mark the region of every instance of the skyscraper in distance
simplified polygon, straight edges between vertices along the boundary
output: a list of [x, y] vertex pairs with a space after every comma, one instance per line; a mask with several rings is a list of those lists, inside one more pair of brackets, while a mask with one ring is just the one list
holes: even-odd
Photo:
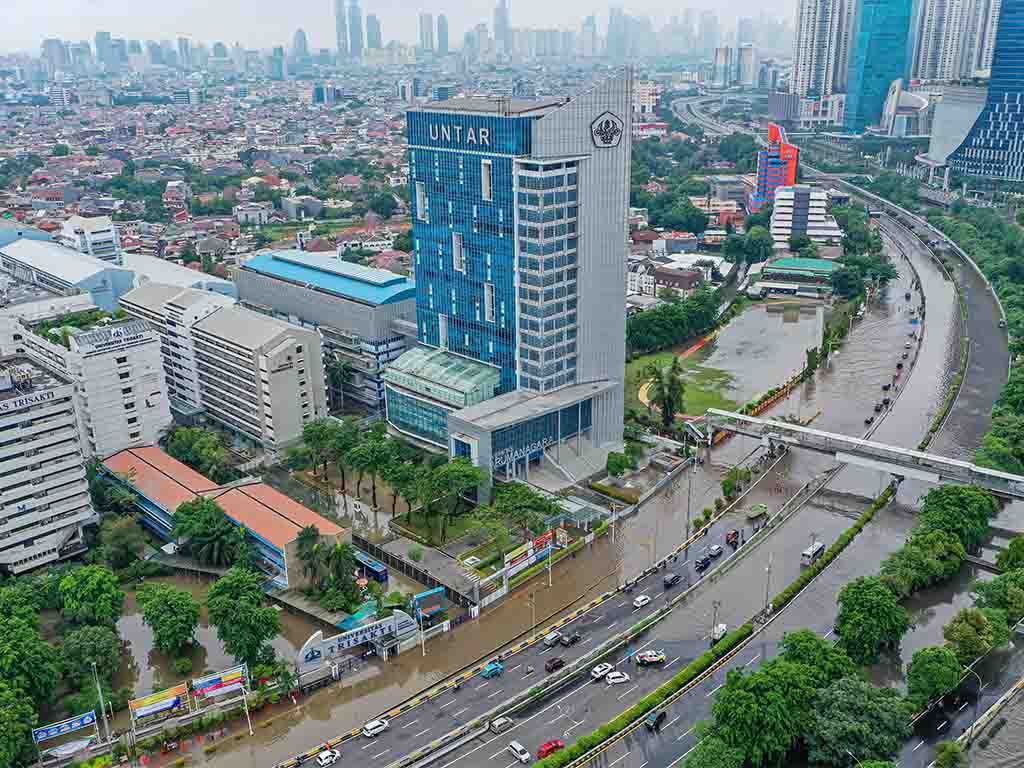
[[769, 123], [768, 146], [758, 152], [755, 189], [750, 198], [748, 207], [751, 213], [758, 213], [767, 205], [773, 205], [775, 191], [779, 188], [796, 184], [799, 159], [799, 147], [788, 143], [784, 129], [775, 123]]
[[349, 42], [345, 0], [335, 0], [336, 45], [339, 59], [347, 58], [349, 50]]
[[903, 76], [910, 51], [908, 42], [913, 0], [860, 0], [857, 5], [850, 50], [850, 64], [846, 84], [847, 96], [844, 124], [845, 131], [862, 134], [868, 126], [877, 124], [881, 117], [888, 90], [893, 81]]
[[359, 0], [350, 0], [348, 17], [349, 35], [349, 55], [353, 60], [357, 60], [361, 59], [364, 45], [364, 35], [361, 9], [359, 5]]
[[111, 55], [110, 49], [111, 47], [111, 33], [103, 31], [97, 31], [94, 38], [96, 59], [99, 64], [105, 65], [110, 63]]
[[421, 50], [428, 52], [434, 52], [434, 39], [433, 16], [429, 13], [421, 12], [419, 15], [419, 46]]
[[494, 13], [494, 31], [495, 43], [500, 53], [511, 54], [513, 48], [509, 0], [498, 0]]
[[437, 21], [437, 51], [440, 56], [446, 56], [449, 51], [448, 28], [448, 21], [445, 14], [439, 14]]
[[622, 443], [625, 291], [623, 276], [630, 171], [632, 78], [628, 70], [567, 99], [449, 99], [407, 112], [416, 291], [417, 346], [389, 365], [385, 374], [387, 415], [391, 428], [505, 478], [521, 478], [556, 461]]
[[382, 49], [382, 32], [380, 23], [378, 17], [374, 14], [368, 14], [366, 18], [367, 46], [368, 49]]
[[699, 23], [698, 43], [701, 55], [706, 56], [713, 56], [719, 44], [719, 24], [717, 14], [713, 11], [704, 11], [700, 14]]
[[295, 33], [293, 38], [292, 55], [297, 58], [303, 58], [309, 56], [308, 43], [304, 30], [300, 28]]
[[797, 0], [797, 27], [794, 41], [791, 92], [802, 97], [820, 98], [845, 91], [849, 64], [850, 43], [856, 8], [856, 0]]
[[984, 108], [960, 146], [950, 156], [947, 162], [954, 170], [964, 174], [1016, 181], [1024, 181], [1024, 73], [1024, 0], [1002, 0], [992, 59], [991, 76]]

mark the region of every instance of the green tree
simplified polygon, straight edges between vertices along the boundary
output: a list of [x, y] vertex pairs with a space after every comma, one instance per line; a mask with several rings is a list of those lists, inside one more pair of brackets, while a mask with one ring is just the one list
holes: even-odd
[[120, 569], [126, 567], [140, 558], [146, 543], [145, 535], [136, 520], [131, 517], [106, 518], [102, 523], [100, 538], [107, 561], [112, 568]]
[[411, 231], [407, 231], [402, 233], [401, 233], [395, 238], [394, 245], [394, 249], [400, 251], [407, 253], [411, 253], [413, 249], [413, 245]]
[[982, 608], [982, 613], [988, 621], [989, 625], [992, 630], [992, 644], [995, 649], [1007, 645], [1010, 641], [1010, 629], [1007, 612], [1001, 609], [989, 608]]
[[362, 434], [359, 428], [358, 421], [353, 417], [347, 417], [341, 421], [332, 435], [329, 445], [329, 452], [331, 457], [335, 462], [338, 468], [342, 483], [342, 492], [346, 491], [347, 480], [346, 471], [348, 453], [357, 446], [362, 439]]
[[199, 428], [179, 427], [170, 432], [167, 443], [167, 453], [186, 464], [213, 481], [219, 483], [229, 482], [237, 477], [233, 468], [230, 454], [224, 444], [222, 436], [217, 433]]
[[363, 469], [371, 474], [371, 503], [375, 509], [377, 505], [377, 478], [395, 461], [397, 452], [395, 441], [385, 435], [372, 434], [349, 453], [356, 469]]
[[789, 237], [788, 242], [790, 251], [795, 253], [799, 252], [812, 243], [810, 237], [802, 233], [800, 234], [795, 234]]
[[849, 766], [849, 752], [861, 759], [886, 759], [896, 754], [912, 731], [910, 724], [911, 708], [898, 692], [890, 688], [877, 688], [866, 681], [851, 676], [837, 681], [821, 692], [814, 702], [805, 738], [808, 751], [809, 762], [814, 765]]
[[94, 145], [90, 145], [85, 149], [85, 153], [87, 156], [94, 157], [99, 155], [100, 151], [98, 147]]
[[767, 205], [758, 212], [750, 215], [746, 218], [744, 225], [745, 231], [750, 232], [752, 228], [757, 227], [765, 228], [770, 227], [771, 218], [773, 210], [773, 205]]
[[0, 765], [11, 766], [32, 764], [37, 759], [32, 739], [32, 729], [38, 725], [38, 715], [30, 699], [26, 697], [22, 691], [8, 680], [0, 678]]
[[69, 572], [61, 578], [59, 589], [63, 616], [71, 622], [114, 626], [121, 617], [125, 596], [114, 573], [107, 568], [97, 565], [90, 565]]
[[196, 630], [200, 620], [200, 606], [190, 592], [177, 589], [165, 584], [149, 584], [137, 591], [138, 600], [143, 609], [143, 621], [154, 632], [154, 643], [158, 650], [171, 657], [177, 656], [186, 644], [194, 643]]
[[715, 732], [702, 737], [686, 758], [682, 768], [743, 768], [745, 761], [742, 749], [730, 746]]
[[483, 484], [487, 479], [486, 472], [475, 466], [466, 458], [456, 458], [438, 467], [433, 473], [433, 485], [437, 494], [435, 498], [440, 499], [441, 521], [440, 542], [447, 542], [447, 528], [451, 518], [457, 516], [463, 503], [463, 497]]
[[58, 143], [54, 147], [52, 151], [52, 157], [62, 157], [70, 155], [70, 147], [65, 144]]
[[21, 619], [11, 618], [0, 618], [0, 682], [21, 690], [38, 705], [52, 701], [60, 678], [59, 663], [55, 649], [44, 640], [36, 626]]
[[930, 701], [953, 689], [959, 684], [962, 668], [956, 654], [949, 647], [934, 646], [924, 648], [915, 652], [907, 672], [908, 697], [918, 711], [925, 708]]
[[[561, 514], [562, 510], [553, 499], [520, 482], [510, 482], [499, 485], [494, 491], [494, 504], [496, 515], [508, 525], [519, 529], [523, 538], [529, 538], [533, 533], [542, 531], [548, 518]], [[468, 472], [463, 482], [475, 482], [475, 476]], [[469, 490], [479, 484], [475, 483], [464, 490]]]
[[210, 621], [216, 627], [217, 635], [228, 653], [238, 661], [254, 665], [271, 657], [273, 653], [267, 644], [280, 633], [280, 620], [277, 612], [273, 607], [265, 605], [263, 588], [263, 577], [250, 570], [234, 567], [214, 582], [208, 594], [207, 603]]
[[996, 559], [996, 563], [999, 569], [1004, 572], [1022, 568], [1024, 568], [1024, 536], [1017, 536], [1010, 541], [1006, 549], [998, 553]]
[[608, 474], [614, 477], [620, 477], [633, 468], [633, 460], [624, 453], [612, 451], [608, 455], [606, 461], [606, 470]]
[[650, 402], [660, 410], [663, 428], [669, 430], [673, 424], [676, 414], [683, 412], [685, 405], [685, 385], [682, 366], [678, 357], [674, 357], [671, 364], [665, 368], [651, 363], [644, 371], [644, 376], [650, 380], [647, 393]]
[[382, 478], [390, 487], [392, 494], [392, 517], [397, 515], [397, 502], [399, 498], [405, 500], [410, 510], [412, 506], [411, 496], [414, 492], [416, 473], [416, 466], [410, 462], [401, 460], [396, 457], [382, 469]]
[[879, 577], [860, 577], [847, 584], [840, 592], [838, 598], [840, 609], [836, 624], [840, 639], [840, 644], [855, 663], [865, 665], [875, 663], [883, 649], [897, 649], [909, 625], [909, 617], [905, 609], [900, 606], [894, 594]]
[[774, 241], [768, 229], [763, 226], [755, 226], [747, 231], [745, 247], [748, 263], [758, 263], [766, 261], [772, 257], [774, 253]]
[[382, 218], [386, 220], [393, 216], [397, 206], [394, 195], [389, 192], [384, 191], [377, 194], [372, 197], [368, 205], [369, 209], [378, 214]]
[[988, 581], [976, 581], [972, 583], [971, 589], [975, 597], [975, 605], [980, 608], [994, 608], [1006, 611], [1009, 622], [1014, 623], [1024, 617], [1024, 569], [1015, 569], [999, 575]]
[[744, 758], [754, 765], [778, 763], [795, 746], [807, 727], [815, 691], [813, 680], [809, 670], [805, 666], [774, 658], [753, 673], [745, 674], [739, 670], [730, 671], [724, 686], [715, 698], [713, 711], [718, 732], [729, 747], [740, 750]]
[[938, 529], [924, 534], [914, 533], [903, 547], [882, 562], [881, 577], [886, 585], [894, 591], [898, 598], [903, 599], [920, 590], [951, 579], [959, 570], [966, 556], [966, 552], [958, 537]]
[[61, 659], [65, 679], [80, 689], [92, 683], [93, 663], [100, 679], [109, 685], [120, 666], [122, 650], [119, 636], [111, 628], [104, 626], [83, 626], [69, 633], [63, 640], [61, 650]]
[[966, 666], [985, 654], [994, 646], [994, 631], [984, 613], [979, 608], [965, 608], [958, 612], [942, 630], [947, 646], [955, 653], [961, 665]]
[[956, 741], [946, 741], [940, 743], [937, 748], [935, 764], [936, 768], [965, 768], [968, 764], [968, 759], [961, 745]]
[[240, 539], [238, 527], [228, 519], [222, 508], [215, 500], [200, 496], [179, 505], [175, 513], [173, 533], [183, 551], [201, 563], [219, 566], [230, 566], [238, 560]]
[[321, 585], [326, 574], [326, 547], [322, 540], [320, 532], [316, 525], [308, 525], [300, 531], [297, 540], [297, 556], [303, 566], [303, 575], [309, 579], [313, 584]]
[[495, 513], [493, 506], [484, 506], [478, 508], [474, 513], [476, 526], [486, 541], [490, 541], [494, 551], [498, 556], [502, 561], [505, 554], [514, 547], [517, 541], [512, 535], [508, 525], [504, 519]]
[[784, 660], [806, 666], [814, 680], [815, 687], [819, 688], [826, 687], [837, 680], [855, 675], [857, 671], [856, 666], [842, 648], [823, 638], [809, 628], [786, 633], [781, 643], [779, 656]]
[[829, 278], [832, 287], [835, 294], [841, 298], [850, 299], [860, 295], [864, 290], [864, 280], [858, 271], [850, 267], [843, 266], [832, 272]]
[[318, 466], [322, 466], [324, 472], [326, 475], [327, 465], [330, 458], [332, 442], [338, 428], [337, 422], [329, 418], [314, 419], [303, 426], [302, 433], [303, 444], [308, 448], [315, 474]]
[[743, 260], [746, 252], [744, 237], [734, 234], [727, 237], [722, 246], [722, 255], [728, 260], [734, 262], [738, 262]]
[[32, 585], [26, 582], [16, 582], [6, 587], [0, 587], [0, 617], [20, 619], [34, 626], [38, 626], [39, 612], [41, 605], [38, 594], [34, 589]]
[[941, 530], [958, 537], [968, 552], [975, 550], [988, 535], [990, 521], [999, 511], [999, 503], [990, 492], [973, 486], [953, 485], [944, 485], [929, 491], [922, 500], [917, 533], [925, 533], [935, 530]]

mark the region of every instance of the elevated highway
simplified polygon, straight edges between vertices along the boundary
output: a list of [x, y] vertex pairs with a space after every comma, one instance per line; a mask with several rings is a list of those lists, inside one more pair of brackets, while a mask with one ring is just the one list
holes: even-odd
[[709, 440], [716, 429], [760, 439], [768, 448], [780, 445], [807, 449], [833, 456], [840, 463], [853, 464], [935, 484], [949, 483], [968, 484], [985, 488], [1000, 496], [1024, 499], [1024, 477], [937, 455], [777, 421], [764, 419], [716, 409], [709, 409], [706, 416]]

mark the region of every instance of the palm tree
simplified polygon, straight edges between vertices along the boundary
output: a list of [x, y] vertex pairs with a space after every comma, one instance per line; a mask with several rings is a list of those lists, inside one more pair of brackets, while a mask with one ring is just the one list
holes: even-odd
[[342, 482], [341, 487], [342, 492], [346, 492], [346, 477], [345, 468], [350, 465], [347, 461], [347, 457], [350, 451], [358, 445], [361, 439], [361, 435], [357, 420], [352, 417], [343, 420], [333, 434], [328, 450], [338, 467]]
[[345, 543], [338, 543], [327, 552], [326, 559], [327, 569], [333, 582], [340, 587], [352, 580], [356, 565], [356, 561], [352, 545]]
[[322, 581], [325, 568], [325, 549], [321, 542], [321, 535], [316, 525], [308, 525], [301, 530], [297, 539], [297, 557], [303, 564], [303, 574], [319, 585]]
[[648, 394], [650, 401], [660, 409], [664, 428], [667, 430], [671, 428], [676, 414], [682, 411], [684, 405], [685, 391], [685, 383], [683, 379], [683, 369], [677, 356], [669, 367], [663, 368], [654, 364], [649, 365], [645, 370], [644, 375], [650, 379]]
[[[340, 396], [343, 391], [344, 385], [351, 381], [354, 371], [352, 364], [348, 361], [341, 358], [339, 354], [335, 354], [326, 362], [326, 370], [330, 387], [332, 393], [337, 392]], [[342, 398], [339, 396], [339, 403]]]

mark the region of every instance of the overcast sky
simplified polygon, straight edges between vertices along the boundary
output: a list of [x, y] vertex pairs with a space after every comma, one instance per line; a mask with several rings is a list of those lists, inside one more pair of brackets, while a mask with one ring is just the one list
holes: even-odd
[[[38, 53], [41, 41], [47, 37], [92, 40], [96, 29], [108, 30], [113, 36], [131, 39], [171, 39], [182, 35], [209, 42], [220, 40], [230, 45], [237, 40], [247, 47], [261, 48], [289, 43], [296, 28], [304, 28], [312, 48], [333, 47], [333, 0], [97, 0], [0, 0], [3, 16], [0, 26], [0, 52], [27, 51]], [[385, 40], [396, 39], [412, 44], [416, 39], [417, 15], [420, 10], [447, 14], [453, 48], [460, 44], [464, 31], [482, 20], [492, 27], [494, 0], [420, 0], [426, 4], [419, 6], [416, 0], [362, 0], [363, 14], [376, 13], [381, 21]], [[596, 12], [603, 30], [609, 4], [606, 0], [511, 0], [513, 26], [577, 27], [582, 17]], [[718, 0], [694, 0], [686, 5], [698, 9], [718, 9], [729, 27], [737, 15], [756, 15], [763, 10], [781, 17], [793, 14], [796, 0], [734, 0], [726, 6]], [[620, 4], [631, 13], [650, 15], [658, 24], [684, 9], [678, 0], [629, 0]]]

